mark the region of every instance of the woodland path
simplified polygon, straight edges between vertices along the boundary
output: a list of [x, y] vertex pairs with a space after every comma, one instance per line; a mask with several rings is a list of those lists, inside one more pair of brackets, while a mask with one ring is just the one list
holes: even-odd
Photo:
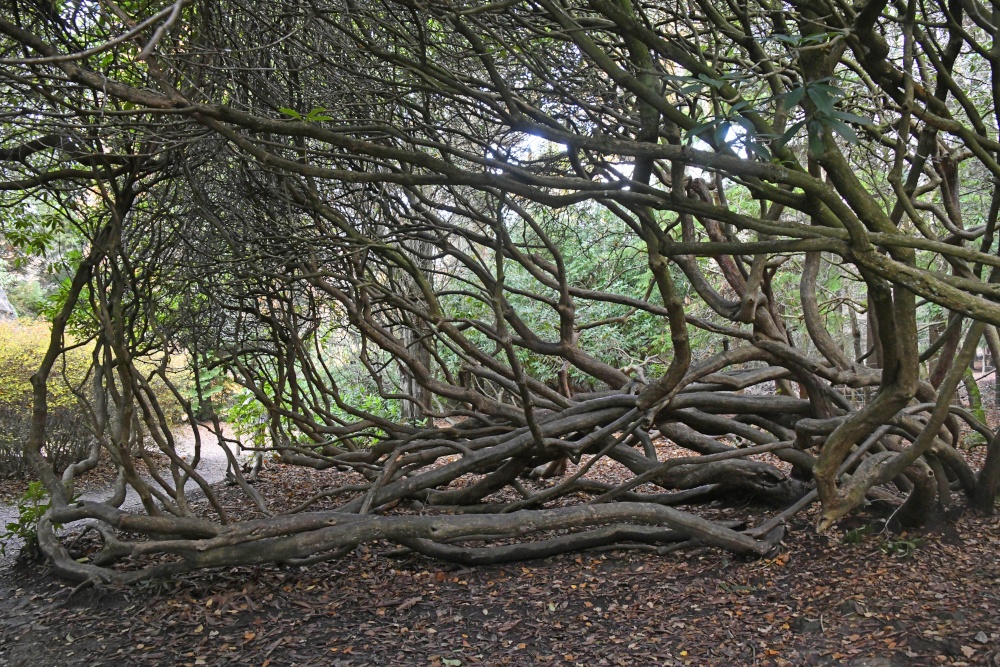
[[[879, 514], [862, 511], [821, 536], [815, 533], [816, 507], [792, 519], [788, 531], [795, 536], [774, 559], [745, 560], [711, 549], [661, 556], [635, 551], [590, 552], [518, 564], [467, 569], [415, 556], [389, 557], [387, 544], [364, 545], [342, 560], [307, 567], [247, 566], [193, 573], [126, 589], [85, 590], [71, 597], [72, 586], [53, 578], [44, 567], [0, 568], [0, 667], [213, 666], [321, 667], [355, 665], [421, 665], [426, 667], [663, 665], [908, 667], [930, 665], [1000, 665], [1000, 527], [997, 520], [963, 508], [959, 499], [950, 522], [902, 537], [885, 532]], [[255, 487], [270, 503], [285, 506], [310, 493], [323, 473], [267, 462]], [[245, 505], [235, 487], [215, 486], [223, 506], [238, 514]]]
[[[225, 451], [218, 444], [211, 430], [201, 425], [201, 457], [196, 469], [209, 485], [217, 484], [225, 479], [228, 463]], [[177, 451], [180, 456], [190, 460], [195, 451], [195, 440], [193, 432], [187, 427], [175, 429], [178, 444]], [[0, 526], [4, 527], [10, 522], [16, 521], [18, 517], [18, 508], [16, 504], [0, 503]], [[11, 560], [21, 547], [19, 539], [13, 538], [6, 543], [5, 555], [0, 555], [0, 567], [10, 565]], [[129, 511], [142, 511], [140, 496], [130, 487], [121, 509]], [[90, 490], [80, 495], [83, 500], [97, 501], [107, 498], [113, 490], [109, 487]], [[188, 479], [185, 487], [188, 491], [189, 496], [197, 496], [200, 492], [194, 480]]]

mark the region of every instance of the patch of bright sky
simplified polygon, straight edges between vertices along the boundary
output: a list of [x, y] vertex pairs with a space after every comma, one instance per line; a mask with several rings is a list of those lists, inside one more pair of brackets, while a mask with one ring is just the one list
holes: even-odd
[[[566, 153], [568, 149], [566, 145], [554, 142], [536, 135], [526, 134], [519, 147], [520, 150], [515, 150], [515, 155], [518, 159], [526, 161], [548, 157]], [[635, 166], [631, 161], [624, 160], [620, 162], [611, 162], [611, 167], [618, 175], [621, 180], [630, 180]]]
[[[536, 135], [526, 134], [521, 142], [514, 147], [513, 154], [518, 160], [529, 161], [565, 153], [567, 149], [566, 145], [554, 142]], [[745, 134], [739, 127], [730, 127], [727, 133], [726, 140], [739, 157], [746, 159], [749, 154], [744, 144]], [[630, 179], [635, 165], [629, 160], [624, 160], [620, 162], [611, 162], [613, 169], [618, 172], [620, 178], [624, 180]], [[697, 137], [691, 137], [691, 146], [695, 149], [701, 151], [713, 151], [711, 145]], [[688, 167], [688, 172], [695, 178], [701, 177], [705, 173], [703, 169], [696, 167]]]

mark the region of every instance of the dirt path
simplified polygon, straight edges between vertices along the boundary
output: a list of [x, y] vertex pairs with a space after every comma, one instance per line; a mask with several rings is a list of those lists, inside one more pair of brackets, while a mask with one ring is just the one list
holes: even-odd
[[[196, 470], [210, 486], [224, 480], [228, 464], [228, 460], [224, 449], [219, 446], [213, 433], [207, 427], [200, 427], [202, 433], [200, 458]], [[176, 430], [178, 454], [189, 461], [195, 453], [195, 434], [188, 428]], [[10, 565], [12, 558], [17, 554], [21, 544], [17, 538], [12, 538], [5, 543], [5, 554], [0, 557], [0, 568]], [[18, 520], [18, 509], [16, 504], [0, 504], [0, 525], [4, 526]], [[142, 512], [141, 499], [131, 487], [121, 508], [127, 511]], [[80, 495], [82, 499], [90, 501], [100, 501], [109, 497], [113, 491], [110, 487], [89, 491]], [[185, 488], [190, 496], [202, 493], [193, 479], [188, 479]], [[228, 437], [232, 435], [227, 425], [224, 432]], [[71, 524], [65, 528], [71, 529], [75, 526]]]
[[[715, 666], [724, 667], [899, 667], [1000, 665], [1000, 562], [995, 555], [1000, 539], [997, 522], [967, 511], [946, 534], [913, 535], [905, 539], [872, 532], [856, 543], [845, 543], [843, 530], [817, 536], [811, 529], [815, 514], [795, 518], [790, 528], [794, 539], [775, 560], [735, 560], [713, 549], [662, 557], [636, 552], [587, 553], [501, 567], [459, 568], [417, 557], [394, 559], [379, 554], [385, 545], [364, 546], [343, 560], [309, 567], [249, 566], [197, 573], [124, 590], [86, 591], [68, 600], [69, 587], [36, 571], [14, 572], [7, 593], [0, 597], [0, 667], [231, 666], [307, 667], [393, 665], [515, 667]], [[299, 480], [267, 466], [257, 486], [272, 495]]]
[[[1000, 667], [1000, 526], [995, 518], [961, 510], [960, 502], [950, 523], [925, 532], [897, 535], [885, 532], [883, 516], [863, 513], [847, 518], [827, 534], [815, 534], [818, 507], [792, 518], [782, 553], [773, 559], [743, 560], [713, 549], [659, 556], [639, 551], [590, 552], [519, 564], [465, 569], [418, 557], [388, 557], [392, 544], [363, 545], [341, 560], [307, 567], [244, 566], [192, 573], [125, 589], [86, 590], [70, 598], [71, 585], [51, 578], [44, 566], [0, 571], [0, 667], [232, 666], [307, 667], [388, 665], [438, 667], [588, 667], [645, 665], [744, 667], [918, 667], [943, 665]], [[274, 509], [286, 507], [340, 472], [303, 470], [267, 461], [255, 487]], [[238, 490], [221, 484], [215, 488], [227, 511], [238, 517], [250, 510]], [[712, 510], [739, 515], [740, 507], [720, 505]]]

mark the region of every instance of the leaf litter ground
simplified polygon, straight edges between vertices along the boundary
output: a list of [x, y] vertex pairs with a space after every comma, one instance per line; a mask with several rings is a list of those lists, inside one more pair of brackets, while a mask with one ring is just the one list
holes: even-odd
[[[0, 666], [183, 665], [286, 667], [357, 665], [420, 665], [442, 667], [481, 665], [848, 665], [873, 667], [913, 665], [1000, 665], [1000, 527], [997, 520], [956, 508], [954, 520], [918, 533], [895, 535], [881, 532], [882, 521], [873, 513], [852, 517], [828, 534], [814, 534], [814, 515], [807, 512], [791, 520], [787, 543], [774, 559], [743, 561], [713, 549], [661, 556], [641, 551], [592, 552], [521, 564], [465, 569], [415, 556], [390, 556], [391, 545], [366, 545], [341, 561], [302, 568], [266, 566], [197, 573], [122, 590], [88, 590], [70, 597], [71, 588], [38, 567], [8, 569], [0, 587]], [[330, 480], [321, 473], [268, 465], [257, 488], [278, 506], [294, 506]], [[741, 508], [721, 504], [713, 509], [730, 517]], [[219, 494], [237, 504], [234, 490], [222, 487]]]

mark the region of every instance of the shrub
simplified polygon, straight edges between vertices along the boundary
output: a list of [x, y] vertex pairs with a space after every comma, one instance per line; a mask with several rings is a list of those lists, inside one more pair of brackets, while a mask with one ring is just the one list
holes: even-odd
[[8, 290], [9, 300], [21, 317], [38, 317], [43, 311], [48, 297], [48, 293], [38, 280], [33, 279], [18, 283]]
[[47, 494], [41, 482], [34, 481], [29, 483], [26, 491], [18, 501], [18, 517], [16, 521], [7, 523], [5, 531], [0, 534], [0, 554], [6, 555], [6, 546], [13, 537], [19, 540], [22, 545], [18, 556], [19, 560], [31, 560], [40, 557], [37, 531], [38, 521], [48, 509]]
[[[18, 321], [0, 323], [0, 477], [23, 477], [30, 474], [22, 457], [23, 447], [30, 433], [32, 396], [30, 377], [36, 370], [48, 346], [49, 328], [46, 323]], [[66, 354], [57, 362], [48, 386], [49, 409], [44, 452], [57, 472], [86, 457], [91, 439], [86, 420], [79, 407], [70, 385], [79, 385], [86, 378], [90, 360], [89, 350], [82, 346]]]
[[[20, 320], [16, 322], [0, 322], [0, 404], [20, 405], [31, 408], [31, 390], [30, 377], [36, 370], [48, 347], [50, 331], [48, 323]], [[50, 408], [75, 407], [77, 401], [70, 386], [80, 384], [86, 376], [90, 365], [90, 349], [82, 347], [73, 350], [62, 356], [54, 368], [48, 387]]]
[[[77, 410], [66, 407], [50, 408], [47, 420], [44, 453], [56, 472], [60, 473], [74, 463], [86, 458], [92, 438], [86, 423]], [[11, 478], [27, 478], [33, 473], [22, 456], [23, 446], [30, 434], [31, 412], [22, 406], [0, 403], [0, 477]]]

